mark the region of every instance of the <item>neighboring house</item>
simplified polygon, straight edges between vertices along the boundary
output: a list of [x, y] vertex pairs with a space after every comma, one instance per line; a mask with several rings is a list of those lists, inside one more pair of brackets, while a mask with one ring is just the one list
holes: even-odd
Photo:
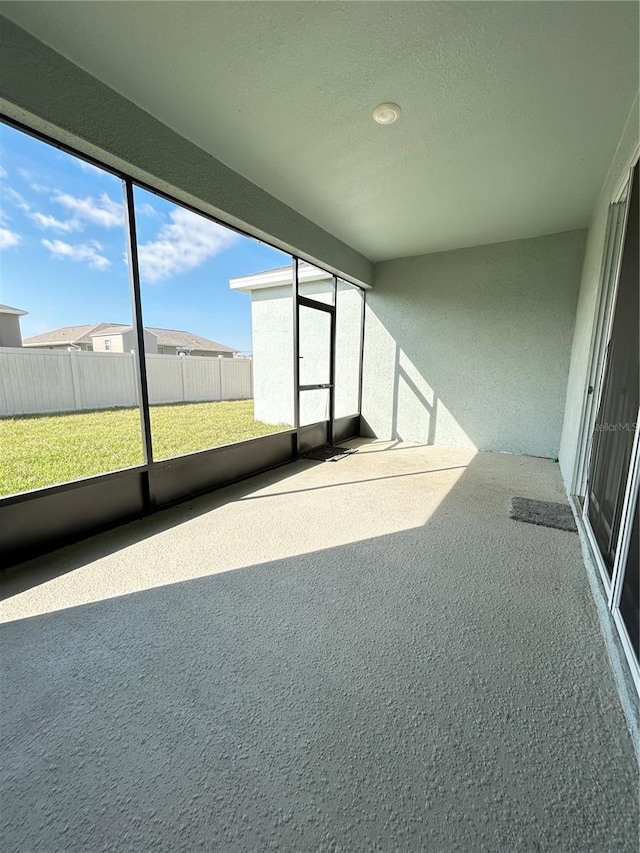
[[22, 347], [22, 337], [20, 323], [20, 317], [26, 315], [27, 311], [9, 306], [0, 304], [0, 347]]
[[92, 334], [106, 328], [110, 328], [115, 324], [105, 323], [64, 327], [24, 339], [23, 347], [54, 349], [76, 349], [89, 352], [93, 349]]
[[[88, 348], [96, 352], [109, 352], [128, 353], [136, 350], [137, 342], [136, 330], [131, 326], [118, 326], [108, 326], [90, 334], [91, 343]], [[145, 328], [144, 332], [145, 350], [146, 354], [154, 354], [158, 352], [157, 341], [157, 335]]]
[[[109, 352], [130, 352], [136, 348], [136, 333], [132, 326], [123, 324], [99, 323], [60, 328], [43, 334], [28, 338], [23, 343], [23, 347], [53, 349], [76, 349], [84, 351]], [[231, 358], [235, 355], [236, 351], [222, 344], [186, 331], [164, 329], [147, 327], [145, 331], [145, 349], [148, 354], [191, 355]]]
[[159, 353], [166, 354], [182, 354], [202, 356], [232, 358], [237, 351], [225, 345], [186, 331], [162, 329], [149, 326], [149, 331], [156, 335]]

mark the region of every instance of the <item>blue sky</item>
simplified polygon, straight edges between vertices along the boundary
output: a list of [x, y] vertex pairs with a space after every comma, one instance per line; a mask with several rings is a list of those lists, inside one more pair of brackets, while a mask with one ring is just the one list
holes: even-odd
[[[131, 323], [131, 312], [121, 182], [117, 178], [0, 122], [0, 302], [29, 311], [22, 319], [23, 338], [65, 326], [98, 322]], [[144, 321], [147, 326], [181, 329], [200, 334], [244, 352], [251, 352], [250, 295], [230, 291], [228, 279], [290, 263], [290, 256], [257, 241], [239, 235], [139, 188], [135, 195]]]

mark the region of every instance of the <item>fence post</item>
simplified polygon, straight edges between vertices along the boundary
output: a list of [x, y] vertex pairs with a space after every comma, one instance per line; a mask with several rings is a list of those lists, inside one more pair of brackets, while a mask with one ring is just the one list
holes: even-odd
[[73, 350], [69, 350], [71, 372], [73, 396], [74, 398], [74, 404], [76, 411], [82, 411], [82, 406], [81, 393], [79, 385], [78, 368], [76, 359], [77, 355], [77, 351]]
[[179, 356], [181, 364], [181, 380], [182, 392], [181, 394], [183, 402], [187, 402], [187, 388], [186, 373], [187, 369], [186, 364], [187, 356], [183, 355]]

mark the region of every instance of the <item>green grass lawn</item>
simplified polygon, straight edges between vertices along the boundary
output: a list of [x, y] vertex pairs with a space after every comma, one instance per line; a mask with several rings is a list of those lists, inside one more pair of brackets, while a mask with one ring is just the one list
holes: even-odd
[[[0, 419], [0, 495], [6, 495], [142, 464], [142, 449], [139, 410], [121, 409], [96, 412], [9, 419]], [[219, 446], [288, 429], [286, 424], [275, 426], [253, 420], [253, 400], [151, 407], [151, 415], [154, 458], [158, 460]]]

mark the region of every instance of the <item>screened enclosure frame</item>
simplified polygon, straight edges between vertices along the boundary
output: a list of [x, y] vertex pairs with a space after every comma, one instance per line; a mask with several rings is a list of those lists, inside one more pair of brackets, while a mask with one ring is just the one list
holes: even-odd
[[[333, 444], [335, 427], [335, 383], [337, 278], [334, 274], [331, 279], [332, 305], [300, 295], [299, 261], [296, 257], [293, 262], [294, 270], [294, 296], [293, 300], [294, 316], [294, 421], [296, 432], [296, 449], [298, 455], [322, 444]], [[329, 369], [328, 382], [324, 383], [300, 384], [300, 311], [301, 307], [329, 314], [330, 319], [329, 334]], [[301, 400], [304, 392], [327, 389], [329, 402], [328, 421], [301, 425]], [[323, 423], [325, 432], [323, 436]]]
[[[365, 305], [365, 290], [359, 285], [340, 277], [360, 293], [362, 299], [358, 351], [358, 411], [347, 417], [335, 419], [332, 387], [330, 427], [323, 424], [300, 425], [299, 395], [298, 282], [299, 257], [290, 252], [292, 273], [292, 299], [295, 315], [292, 333], [294, 358], [292, 381], [294, 405], [294, 427], [290, 429], [160, 460], [154, 458], [147, 373], [134, 194], [134, 188], [140, 188], [236, 233], [283, 252], [280, 248], [147, 183], [134, 179], [128, 174], [1, 113], [0, 122], [116, 177], [122, 182], [132, 316], [137, 345], [134, 357], [143, 457], [144, 463], [28, 491], [0, 497], [0, 567], [7, 567], [189, 498], [238, 481], [298, 459], [303, 450], [335, 440], [345, 440], [359, 435], [362, 391]], [[332, 308], [331, 384], [335, 379], [335, 326], [336, 306]], [[335, 297], [338, 277], [313, 261], [314, 266], [332, 278]]]

